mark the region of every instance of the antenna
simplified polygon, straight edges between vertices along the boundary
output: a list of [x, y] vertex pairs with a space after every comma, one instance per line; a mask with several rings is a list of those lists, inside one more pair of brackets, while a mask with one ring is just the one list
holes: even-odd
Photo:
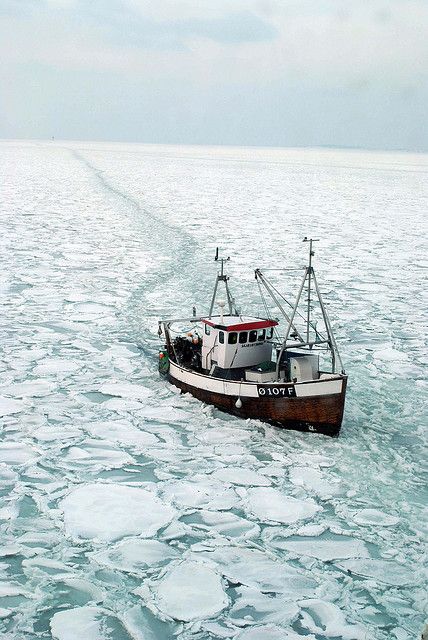
[[219, 257], [219, 249], [220, 248], [216, 247], [215, 262], [220, 261], [221, 265], [221, 270], [219, 275], [218, 276], [219, 280], [225, 281], [225, 283], [228, 279], [228, 278], [224, 273], [224, 263], [228, 261], [230, 261], [230, 257], [225, 258], [221, 257]]
[[302, 242], [309, 242], [309, 263], [307, 268], [308, 286], [307, 311], [307, 332], [306, 339], [309, 343], [310, 323], [310, 317], [311, 311], [310, 307], [311, 303], [311, 276], [313, 272], [312, 262], [312, 258], [315, 254], [312, 248], [313, 242], [319, 241], [319, 239], [308, 239], [306, 235]]

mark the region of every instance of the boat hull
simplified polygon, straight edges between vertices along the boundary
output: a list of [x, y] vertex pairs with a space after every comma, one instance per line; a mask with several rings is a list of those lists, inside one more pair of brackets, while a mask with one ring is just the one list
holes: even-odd
[[[333, 379], [322, 380], [305, 383], [269, 385], [265, 386], [252, 383], [243, 383], [213, 379], [208, 376], [195, 373], [171, 363], [167, 376], [170, 382], [184, 393], [189, 393], [196, 398], [221, 410], [240, 417], [258, 419], [284, 428], [315, 432], [331, 436], [339, 436], [343, 417], [347, 379], [345, 375], [338, 376]], [[262, 391], [266, 394], [269, 390], [273, 393], [276, 389], [280, 395], [261, 396]], [[235, 406], [239, 396], [241, 402], [241, 406]]]

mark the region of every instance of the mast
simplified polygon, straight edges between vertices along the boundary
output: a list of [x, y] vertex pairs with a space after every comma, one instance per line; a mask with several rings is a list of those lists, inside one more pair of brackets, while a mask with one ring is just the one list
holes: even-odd
[[[287, 347], [287, 342], [290, 332], [297, 310], [307, 277], [308, 269], [306, 266], [303, 279], [290, 317], [283, 342], [277, 358], [276, 369], [276, 377], [279, 381], [280, 362], [283, 354]], [[304, 342], [302, 346], [305, 344]]]
[[220, 262], [220, 271], [217, 275], [215, 283], [214, 290], [210, 306], [209, 313], [209, 317], [211, 318], [213, 311], [217, 293], [218, 287], [219, 282], [223, 282], [225, 286], [228, 307], [229, 311], [229, 315], [237, 312], [235, 303], [230, 291], [228, 284], [229, 277], [224, 273], [224, 264], [230, 260], [230, 257], [224, 258], [223, 257], [219, 258], [219, 250], [217, 246], [215, 257], [215, 262]]
[[[314, 256], [313, 245], [319, 239], [314, 239], [305, 237], [303, 241], [309, 243], [309, 259], [308, 266], [305, 267], [303, 278], [294, 304], [290, 316], [285, 314], [287, 325], [283, 342], [277, 356], [276, 369], [276, 377], [279, 381], [281, 360], [285, 351], [290, 348], [300, 348], [305, 347], [311, 350], [315, 346], [326, 345], [331, 354], [332, 362], [332, 372], [335, 373], [338, 365], [344, 374], [342, 362], [338, 350], [331, 325], [318, 284], [312, 264], [312, 257]], [[326, 340], [321, 334], [311, 320], [311, 304], [312, 302], [311, 291], [312, 282], [313, 283], [320, 307], [326, 332]], [[291, 329], [294, 325], [296, 315], [300, 315], [305, 320], [306, 326], [306, 341], [301, 340], [301, 343], [288, 344]], [[306, 283], [307, 281], [307, 294], [306, 317], [299, 313], [298, 309]], [[311, 329], [315, 332], [315, 336], [311, 340]]]
[[314, 252], [312, 248], [313, 243], [319, 240], [305, 237], [303, 242], [309, 242], [309, 263], [307, 269], [308, 286], [307, 309], [307, 317], [306, 326], [307, 324], [306, 333], [306, 340], [309, 344], [310, 332], [311, 306], [311, 277], [313, 273], [312, 260], [312, 256], [314, 256]]

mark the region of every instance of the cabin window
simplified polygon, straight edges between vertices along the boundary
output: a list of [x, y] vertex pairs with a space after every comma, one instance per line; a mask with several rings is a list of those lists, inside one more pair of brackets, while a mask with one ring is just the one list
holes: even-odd
[[249, 343], [256, 342], [257, 338], [257, 330], [253, 330], [249, 332]]
[[225, 332], [221, 331], [219, 333], [219, 343], [224, 344], [224, 333]]
[[258, 332], [258, 341], [264, 341], [265, 339], [265, 329], [260, 329]]
[[246, 332], [240, 332], [239, 337], [239, 343], [242, 344], [247, 342], [248, 340], [248, 332], [244, 331]]
[[237, 342], [237, 338], [238, 334], [235, 332], [230, 332], [228, 336], [228, 343], [231, 344], [236, 344]]
[[210, 335], [211, 329], [209, 325], [207, 324], [205, 324], [205, 333], [206, 335]]
[[266, 332], [266, 336], [268, 340], [272, 339], [273, 335], [273, 327], [270, 327]]

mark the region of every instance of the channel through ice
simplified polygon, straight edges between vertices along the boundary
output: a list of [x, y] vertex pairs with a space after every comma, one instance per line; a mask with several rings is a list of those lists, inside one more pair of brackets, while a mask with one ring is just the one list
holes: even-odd
[[[426, 463], [423, 276], [428, 160], [426, 155], [345, 151], [188, 147], [62, 142], [0, 142], [0, 206], [0, 636], [6, 640], [201, 640], [220, 639], [243, 640], [410, 640], [419, 637], [426, 613], [426, 577], [424, 563], [426, 531]], [[216, 268], [212, 261], [217, 244], [230, 256], [231, 288], [241, 307], [262, 314], [253, 280], [254, 267], [304, 265], [303, 236], [320, 237], [314, 262], [350, 379], [345, 417], [340, 439], [284, 431], [258, 421], [233, 418], [178, 392], [157, 375], [157, 319], [206, 311]], [[293, 294], [298, 281], [285, 277], [283, 292]]]

